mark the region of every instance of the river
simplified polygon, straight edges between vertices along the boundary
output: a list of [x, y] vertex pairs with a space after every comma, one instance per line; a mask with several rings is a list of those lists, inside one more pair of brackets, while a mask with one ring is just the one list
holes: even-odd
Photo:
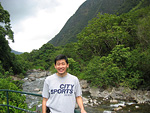
[[[98, 104], [97, 105], [93, 105], [95, 104], [89, 102], [89, 103], [85, 105], [85, 110], [86, 108], [87, 113], [123, 113], [121, 112], [126, 113], [150, 113], [150, 105], [148, 104], [137, 104], [136, 102], [132, 101], [120, 100], [116, 100], [119, 102], [115, 103], [110, 103], [110, 100], [105, 100], [102, 98], [96, 98], [96, 100]], [[32, 76], [32, 80], [27, 77], [27, 78], [22, 79], [25, 81], [23, 85], [23, 91], [33, 93], [37, 93], [41, 94], [42, 88], [43, 88], [43, 84], [45, 79], [45, 77], [39, 78], [34, 78], [34, 81]], [[29, 108], [32, 108], [34, 106], [38, 106], [37, 109], [41, 109], [42, 103], [42, 98], [40, 97], [31, 96], [27, 96], [26, 98], [26, 102], [27, 102]], [[86, 98], [91, 98], [91, 100], [94, 100], [95, 98], [91, 96], [89, 92], [83, 92], [83, 97]], [[113, 110], [116, 108], [120, 109], [119, 108], [119, 106], [122, 106], [120, 110], [116, 111]], [[37, 75], [37, 72], [36, 73]], [[33, 73], [32, 74], [33, 76]]]

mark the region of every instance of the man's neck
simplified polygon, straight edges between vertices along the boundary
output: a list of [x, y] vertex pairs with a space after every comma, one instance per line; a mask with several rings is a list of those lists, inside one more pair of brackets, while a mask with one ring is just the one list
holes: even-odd
[[59, 73], [55, 73], [60, 77], [65, 77], [67, 74], [67, 72], [61, 74]]

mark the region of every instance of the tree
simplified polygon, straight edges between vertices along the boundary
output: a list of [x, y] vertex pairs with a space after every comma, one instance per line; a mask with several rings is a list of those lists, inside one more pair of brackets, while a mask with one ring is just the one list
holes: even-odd
[[11, 30], [10, 21], [9, 17], [10, 17], [9, 13], [5, 10], [3, 8], [1, 5], [1, 2], [0, 4], [0, 24], [1, 22], [0, 29], [0, 59], [2, 63], [3, 67], [5, 70], [10, 70], [8, 69], [12, 66], [11, 55], [11, 50], [8, 44], [8, 41], [5, 39], [7, 38], [11, 40], [13, 41], [11, 42], [14, 42], [13, 35], [13, 31]]
[[[140, 18], [138, 21], [137, 31], [138, 39], [140, 42], [141, 47], [144, 49], [149, 47], [150, 39], [150, 31], [149, 33], [150, 29], [150, 13], [146, 13], [148, 14], [144, 15], [144, 18]], [[145, 10], [145, 11], [143, 12], [148, 12], [146, 10], [149, 10], [147, 9], [142, 9]]]
[[86, 56], [87, 57], [92, 58], [92, 56], [100, 56], [107, 55], [116, 45], [123, 44], [126, 46], [130, 46], [130, 47], [135, 45], [134, 35], [134, 31], [133, 20], [128, 17], [128, 15], [116, 16], [117, 15], [103, 14], [105, 15], [98, 14], [96, 18], [92, 19], [93, 20], [89, 22], [88, 26], [84, 28], [80, 34], [78, 34], [78, 42], [79, 48], [78, 50], [83, 57], [85, 57], [85, 60], [87, 60]]

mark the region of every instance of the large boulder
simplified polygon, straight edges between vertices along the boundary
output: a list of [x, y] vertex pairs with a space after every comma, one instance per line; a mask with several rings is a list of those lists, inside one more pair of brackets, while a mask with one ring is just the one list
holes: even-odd
[[92, 97], [100, 97], [100, 92], [99, 88], [98, 88], [93, 87], [89, 89], [89, 91]]
[[88, 88], [89, 84], [88, 82], [87, 84], [87, 80], [80, 80], [80, 84], [82, 89], [84, 89]]

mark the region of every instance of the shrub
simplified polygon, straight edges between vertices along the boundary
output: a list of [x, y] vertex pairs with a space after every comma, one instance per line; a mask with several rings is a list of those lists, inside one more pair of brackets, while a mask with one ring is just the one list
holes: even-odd
[[[26, 108], [26, 104], [24, 102], [25, 100], [25, 96], [20, 95], [22, 94], [11, 92], [9, 92], [9, 101], [10, 105], [17, 106], [15, 107], [19, 107], [21, 106], [22, 108]], [[4, 89], [15, 90], [20, 91], [20, 90], [14, 83], [10, 82], [11, 80], [11, 78], [4, 79], [0, 78], [0, 89]], [[2, 91], [0, 93], [0, 104], [6, 104], [7, 100], [6, 99], [6, 92]], [[6, 111], [6, 107], [1, 106], [0, 108], [0, 112], [3, 113], [7, 112]], [[19, 111], [17, 112], [18, 111], [14, 108], [12, 108], [11, 107], [10, 112], [16, 113], [19, 113]]]

